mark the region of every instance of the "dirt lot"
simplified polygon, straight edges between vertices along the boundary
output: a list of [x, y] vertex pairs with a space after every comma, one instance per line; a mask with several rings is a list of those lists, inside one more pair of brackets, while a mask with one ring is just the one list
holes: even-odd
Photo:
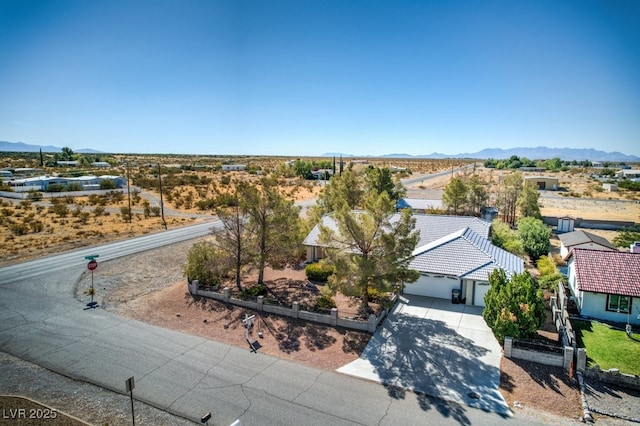
[[[113, 262], [101, 263], [94, 276], [94, 284], [97, 290], [96, 298], [104, 308], [127, 317], [249, 349], [245, 340], [245, 331], [241, 322], [246, 313], [254, 314], [244, 309], [205, 299], [194, 299], [188, 292], [181, 270], [187, 251], [193, 242], [185, 242]], [[324, 369], [333, 370], [358, 358], [370, 338], [369, 334], [302, 322], [271, 315], [261, 315], [255, 326], [250, 340], [260, 342], [259, 352]], [[514, 410], [540, 410], [576, 420], [580, 414], [576, 390], [561, 369], [548, 368], [519, 361], [502, 360], [501, 391], [512, 408], [516, 400], [521, 407]], [[304, 280], [304, 271], [268, 271], [265, 279], [272, 281], [278, 278], [293, 280]], [[354, 301], [346, 298], [337, 298], [338, 310], [345, 315], [355, 315], [356, 309]], [[89, 300], [84, 292], [90, 285], [90, 275], [86, 274], [77, 289], [78, 299]], [[260, 330], [264, 338], [256, 336]]]

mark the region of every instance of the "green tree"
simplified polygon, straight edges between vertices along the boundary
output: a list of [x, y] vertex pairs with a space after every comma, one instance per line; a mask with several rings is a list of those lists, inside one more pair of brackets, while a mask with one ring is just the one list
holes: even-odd
[[561, 169], [563, 164], [561, 159], [557, 157], [544, 161], [544, 165], [547, 170], [556, 171]]
[[70, 161], [73, 160], [74, 156], [74, 153], [72, 149], [68, 147], [63, 147], [61, 150], [61, 155], [62, 159], [66, 161]]
[[295, 175], [300, 177], [304, 179], [313, 179], [313, 176], [311, 172], [311, 163], [298, 159], [293, 163], [293, 168]]
[[521, 191], [518, 196], [517, 203], [518, 209], [521, 217], [533, 217], [539, 219], [543, 218], [542, 217], [539, 204], [539, 193], [536, 187], [532, 182], [524, 184]]
[[293, 261], [297, 252], [296, 248], [299, 243], [299, 230], [301, 226], [301, 220], [299, 216], [300, 208], [295, 206], [293, 200], [288, 200], [282, 196], [278, 189], [278, 183], [274, 179], [262, 178], [258, 187], [247, 184], [241, 184], [239, 189], [242, 208], [248, 218], [247, 228], [250, 235], [250, 243], [254, 249], [250, 251], [255, 253], [253, 264], [258, 268], [258, 284], [264, 284], [264, 270], [267, 265], [274, 267], [281, 267]]
[[524, 217], [518, 221], [517, 227], [519, 236], [523, 243], [524, 250], [534, 262], [542, 256], [548, 254], [550, 246], [551, 230], [539, 219], [531, 217]]
[[365, 191], [364, 193], [362, 178], [350, 169], [346, 169], [341, 174], [332, 177], [319, 196], [316, 204], [312, 209], [312, 215], [317, 223], [321, 218], [325, 214], [335, 211], [342, 202], [346, 203], [348, 208], [353, 209], [357, 209], [362, 208]]
[[191, 280], [198, 280], [200, 284], [208, 286], [219, 284], [222, 278], [227, 276], [228, 272], [232, 268], [230, 260], [226, 253], [218, 248], [212, 242], [200, 242], [193, 245], [189, 251], [187, 257], [187, 262], [183, 269], [184, 274]]
[[634, 226], [621, 229], [622, 230], [617, 231], [616, 235], [613, 240], [613, 242], [617, 247], [621, 247], [628, 248], [635, 242], [640, 241], [640, 226]]
[[471, 175], [466, 184], [467, 194], [467, 199], [469, 207], [474, 215], [479, 215], [482, 209], [486, 204], [488, 200], [488, 195], [486, 189], [485, 190], [487, 184], [481, 180], [478, 174], [475, 173]]
[[461, 177], [454, 177], [449, 182], [445, 188], [442, 198], [443, 203], [448, 212], [451, 212], [456, 215], [463, 211], [467, 202], [467, 188]]
[[517, 232], [511, 229], [510, 225], [504, 222], [499, 219], [495, 219], [492, 223], [491, 228], [491, 242], [496, 246], [508, 251], [513, 254], [520, 255], [524, 254], [524, 249], [522, 241], [518, 235]]
[[547, 255], [543, 255], [537, 260], [536, 265], [540, 274], [538, 278], [538, 286], [545, 290], [552, 290], [557, 288], [557, 282], [565, 282], [566, 280], [565, 276], [560, 273], [553, 259]]
[[544, 304], [541, 294], [537, 292], [531, 275], [526, 271], [520, 274], [515, 274], [509, 280], [503, 269], [495, 269], [489, 276], [490, 287], [484, 299], [485, 305], [482, 316], [502, 345], [506, 336], [517, 338], [526, 338], [534, 335], [545, 319]]
[[397, 202], [406, 195], [406, 190], [400, 181], [394, 182], [392, 173], [389, 168], [385, 167], [381, 168], [379, 167], [369, 167], [365, 173], [365, 180], [366, 186], [365, 191], [374, 191], [379, 194], [386, 191], [392, 201]]
[[358, 295], [361, 300], [361, 309], [363, 313], [370, 312], [369, 301], [369, 290], [390, 291], [396, 286], [404, 282], [410, 283], [417, 280], [419, 274], [408, 267], [411, 254], [418, 242], [418, 233], [414, 230], [415, 222], [409, 210], [402, 211], [397, 221], [391, 221], [396, 206], [385, 191], [380, 194], [371, 191], [366, 198], [364, 211], [354, 211], [343, 197], [334, 215], [337, 226], [337, 231], [321, 225], [320, 241], [327, 245], [326, 251], [328, 263], [335, 267], [335, 273], [329, 277], [328, 285], [347, 295]]

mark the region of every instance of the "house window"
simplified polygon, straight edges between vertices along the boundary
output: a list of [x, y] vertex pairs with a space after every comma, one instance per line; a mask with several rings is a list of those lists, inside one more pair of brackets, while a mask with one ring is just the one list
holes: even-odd
[[626, 296], [616, 295], [607, 295], [607, 310], [616, 312], [625, 313], [629, 313], [630, 309], [630, 297]]

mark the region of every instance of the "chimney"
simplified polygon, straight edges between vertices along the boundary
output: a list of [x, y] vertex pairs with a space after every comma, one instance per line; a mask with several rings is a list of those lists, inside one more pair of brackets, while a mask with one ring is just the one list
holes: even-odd
[[640, 242], [638, 242], [636, 241], [630, 245], [630, 252], [633, 253], [640, 254]]

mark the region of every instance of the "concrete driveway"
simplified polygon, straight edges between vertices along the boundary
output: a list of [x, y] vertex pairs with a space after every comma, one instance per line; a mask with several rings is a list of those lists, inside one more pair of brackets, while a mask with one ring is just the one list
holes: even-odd
[[499, 392], [501, 348], [482, 317], [482, 308], [455, 304], [448, 300], [417, 296], [401, 296], [400, 301], [374, 335], [358, 360], [341, 367], [338, 372], [379, 382], [387, 386], [392, 393], [394, 386], [407, 389], [504, 415], [510, 415], [510, 410]]

